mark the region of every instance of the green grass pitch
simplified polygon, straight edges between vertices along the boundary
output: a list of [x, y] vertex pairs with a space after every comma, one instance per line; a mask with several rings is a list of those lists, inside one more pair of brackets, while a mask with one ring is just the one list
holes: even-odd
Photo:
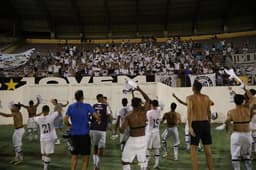
[[[43, 169], [40, 152], [40, 146], [39, 141], [35, 142], [29, 142], [28, 139], [26, 132], [23, 139], [24, 162], [21, 164], [16, 166], [8, 163], [14, 157], [14, 153], [12, 145], [13, 126], [8, 125], [2, 125], [0, 128], [0, 170], [39, 170]], [[212, 146], [214, 169], [225, 170], [230, 170], [232, 169], [230, 153], [229, 148], [229, 135], [224, 131], [217, 131], [212, 128], [213, 145]], [[179, 150], [179, 160], [177, 161], [172, 160], [172, 152], [171, 143], [172, 142], [168, 141], [169, 149], [169, 154], [167, 158], [160, 158], [160, 170], [190, 170], [191, 166], [190, 155], [186, 152], [185, 148], [184, 135], [184, 123], [179, 128], [181, 143]], [[113, 140], [110, 139], [109, 130], [108, 132], [106, 150], [105, 150], [101, 165], [101, 170], [122, 170], [121, 159], [121, 154], [119, 150], [119, 139]], [[67, 150], [65, 142], [63, 138], [61, 145], [56, 145], [55, 149], [55, 153], [52, 157], [52, 161], [50, 165], [49, 170], [70, 170], [70, 158], [71, 156]], [[207, 169], [205, 159], [204, 152], [198, 152], [199, 169], [203, 170]], [[139, 166], [135, 163], [131, 166], [133, 170], [139, 170]], [[151, 151], [151, 157], [150, 166], [153, 167], [153, 154]], [[89, 170], [93, 169], [92, 166], [92, 157], [90, 160]], [[77, 169], [81, 169], [81, 158], [78, 163]], [[256, 161], [253, 159], [253, 169], [256, 169]], [[245, 169], [243, 163], [241, 163], [241, 169]], [[161, 133], [164, 129], [164, 127], [161, 127]], [[214, 127], [215, 125], [211, 125]]]

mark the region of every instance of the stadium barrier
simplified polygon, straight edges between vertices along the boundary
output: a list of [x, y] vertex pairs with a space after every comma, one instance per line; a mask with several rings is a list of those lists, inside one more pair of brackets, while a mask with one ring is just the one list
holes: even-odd
[[[49, 101], [54, 98], [58, 99], [62, 103], [66, 103], [67, 99], [70, 103], [74, 102], [74, 92], [79, 89], [83, 90], [85, 94], [85, 102], [92, 104], [96, 103], [96, 95], [101, 93], [108, 97], [108, 100], [113, 112], [114, 118], [121, 105], [121, 100], [123, 97], [127, 97], [130, 104], [131, 94], [126, 94], [122, 93], [126, 79], [129, 77], [123, 76], [119, 76], [117, 82], [113, 83], [112, 81], [101, 81], [105, 78], [100, 77], [93, 83], [89, 83], [91, 77], [84, 77], [79, 83], [75, 78], [71, 77], [68, 78], [68, 82], [60, 78], [49, 77], [41, 79], [36, 85], [34, 78], [22, 78], [23, 85], [18, 88], [15, 88], [17, 84], [13, 85], [15, 81], [11, 83], [3, 83], [13, 88], [15, 90], [0, 90], [0, 94], [1, 106], [0, 111], [3, 112], [10, 113], [8, 106], [9, 102], [13, 101], [16, 102], [20, 102], [27, 105], [30, 99], [36, 101], [36, 96], [40, 95], [42, 99], [42, 102], [39, 107], [37, 112], [39, 113], [43, 105], [48, 104], [53, 110], [53, 106]], [[172, 96], [173, 92], [184, 101], [188, 95], [192, 94], [192, 90], [191, 87], [184, 88], [172, 87], [166, 85], [158, 82], [146, 82], [145, 76], [139, 76], [132, 79], [138, 83], [140, 87], [153, 99], [158, 99], [164, 105], [164, 109], [162, 113], [169, 111], [171, 102], [177, 102]], [[211, 109], [213, 112], [217, 112], [219, 116], [215, 122], [221, 123], [225, 120], [227, 111], [234, 107], [234, 104], [230, 102], [229, 92], [227, 87], [203, 87], [202, 93], [208, 94], [215, 104]], [[183, 123], [186, 119], [186, 107], [182, 105], [178, 104], [177, 111], [181, 113]], [[13, 124], [13, 119], [0, 117], [0, 124]], [[232, 88], [238, 93], [243, 93], [243, 90], [238, 85]], [[24, 124], [26, 124], [27, 118], [26, 110], [22, 109], [22, 111], [24, 118]], [[54, 82], [58, 84], [47, 84], [50, 82]], [[136, 91], [135, 96], [139, 95]], [[4, 86], [2, 82], [0, 86]], [[256, 86], [249, 88], [256, 88]]]

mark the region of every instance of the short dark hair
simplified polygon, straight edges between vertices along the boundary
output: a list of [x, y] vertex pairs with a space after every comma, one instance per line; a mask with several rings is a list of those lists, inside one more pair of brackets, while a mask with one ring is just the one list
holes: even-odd
[[151, 102], [152, 106], [157, 107], [159, 106], [159, 102], [156, 100], [152, 100]]
[[193, 88], [197, 91], [200, 91], [202, 88], [202, 84], [200, 82], [195, 80], [193, 84]]
[[56, 98], [52, 100], [55, 101], [57, 104], [58, 102], [58, 101]]
[[128, 102], [128, 99], [127, 98], [123, 98], [122, 100], [122, 104], [123, 106], [127, 106]]
[[81, 101], [79, 100], [83, 99], [84, 95], [82, 90], [79, 90], [75, 92], [75, 98], [77, 101]]
[[252, 95], [254, 96], [256, 94], [256, 90], [255, 89], [251, 89], [249, 90]]
[[49, 112], [50, 110], [48, 105], [44, 105], [42, 108], [42, 112], [45, 113]]
[[176, 111], [175, 110], [177, 106], [177, 104], [173, 102], [173, 104], [172, 102], [170, 106], [172, 111]]
[[31, 106], [34, 104], [33, 100], [30, 100], [29, 103], [30, 107]]
[[141, 106], [142, 102], [143, 101], [139, 98], [135, 97], [132, 99], [132, 107], [136, 108], [137, 107]]
[[244, 99], [245, 99], [243, 95], [239, 94], [236, 94], [234, 97], [234, 101], [236, 105], [242, 105], [244, 101]]
[[14, 104], [14, 105], [19, 111], [21, 108], [21, 104], [17, 103], [19, 104]]
[[97, 94], [96, 99], [99, 100], [100, 98], [104, 98], [103, 94]]

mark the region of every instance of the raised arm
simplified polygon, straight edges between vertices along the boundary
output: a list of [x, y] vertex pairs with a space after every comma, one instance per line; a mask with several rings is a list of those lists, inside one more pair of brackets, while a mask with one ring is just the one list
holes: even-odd
[[244, 90], [248, 98], [251, 99], [253, 98], [253, 96], [250, 91], [251, 90], [246, 89], [246, 86], [244, 86], [243, 90]]
[[36, 102], [35, 107], [38, 107], [40, 103], [40, 101], [38, 97], [37, 98], [37, 104]]
[[178, 98], [173, 92], [172, 96], [181, 104], [187, 106], [187, 103]]
[[13, 115], [11, 114], [4, 113], [0, 112], [0, 115], [4, 117], [13, 117]]
[[137, 91], [139, 91], [145, 100], [145, 105], [144, 106], [147, 110], [150, 109], [150, 101], [151, 101], [148, 95], [138, 86], [137, 89]]
[[66, 104], [62, 104], [62, 107], [66, 107], [69, 103], [69, 101], [67, 101]]
[[27, 109], [30, 107], [23, 104], [19, 103], [18, 104], [22, 107], [23, 107]]

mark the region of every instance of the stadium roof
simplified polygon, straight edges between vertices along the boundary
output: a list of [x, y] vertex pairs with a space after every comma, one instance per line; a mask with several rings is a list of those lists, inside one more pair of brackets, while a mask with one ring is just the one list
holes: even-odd
[[244, 30], [254, 30], [256, 27], [256, 8], [252, 0], [241, 0], [237, 1], [231, 0], [5, 0], [0, 7], [0, 29], [1, 33], [8, 34], [24, 35], [29, 37], [38, 36], [48, 37], [52, 36], [58, 38], [62, 37], [79, 38], [82, 34], [89, 38], [101, 38], [118, 37], [123, 38], [155, 35], [160, 37], [170, 35], [182, 35], [205, 34], [239, 31]]

